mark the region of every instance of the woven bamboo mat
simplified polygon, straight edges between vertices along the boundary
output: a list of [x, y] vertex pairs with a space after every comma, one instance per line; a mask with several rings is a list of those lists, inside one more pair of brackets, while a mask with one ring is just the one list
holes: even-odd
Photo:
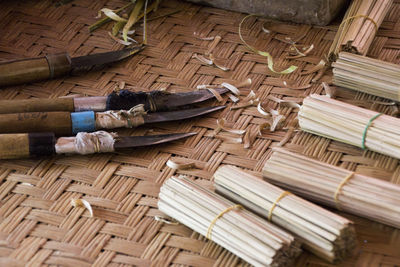
[[[231, 144], [211, 136], [218, 118], [225, 118], [237, 129], [256, 129], [263, 121], [255, 107], [231, 111], [227, 109], [203, 118], [175, 123], [153, 125], [121, 132], [134, 135], [196, 131], [198, 135], [182, 142], [115, 154], [107, 154], [88, 156], [62, 156], [41, 159], [0, 161], [0, 266], [28, 266], [51, 265], [80, 266], [143, 266], [156, 265], [227, 266], [246, 265], [240, 259], [182, 225], [171, 225], [154, 220], [154, 216], [162, 215], [157, 209], [157, 197], [161, 184], [175, 172], [165, 165], [168, 159], [181, 158], [196, 162], [200, 168], [177, 172], [195, 177], [207, 184], [220, 164], [231, 164], [259, 172], [270, 154], [271, 148], [284, 138], [286, 129], [256, 137], [250, 149], [244, 149], [242, 144]], [[160, 13], [176, 10], [181, 12], [149, 22], [149, 46], [137, 56], [112, 66], [80, 76], [2, 89], [0, 99], [51, 98], [74, 94], [95, 95], [107, 95], [122, 81], [129, 90], [152, 90], [165, 88], [170, 92], [192, 91], [198, 85], [251, 78], [253, 83], [250, 89], [242, 90], [245, 95], [252, 88], [263, 101], [270, 94], [279, 98], [300, 101], [310, 93], [323, 93], [322, 87], [317, 84], [306, 90], [293, 90], [274, 86], [274, 79], [268, 74], [265, 58], [252, 54], [241, 44], [237, 33], [242, 14], [173, 1], [163, 1]], [[52, 1], [2, 1], [0, 11], [0, 60], [37, 56], [47, 53], [67, 51], [73, 56], [122, 49], [108, 35], [110, 25], [89, 34], [86, 26], [94, 22], [98, 10], [104, 7], [115, 9], [127, 2], [121, 0], [103, 1], [80, 0], [57, 8]], [[323, 28], [292, 24], [279, 24], [274, 27], [276, 34], [267, 35], [261, 31], [262, 21], [250, 18], [244, 26], [247, 40], [260, 48], [269, 50], [276, 60], [278, 70], [295, 63], [300, 69], [285, 78], [306, 85], [313, 75], [299, 76], [300, 71], [310, 69], [327, 52], [338, 25]], [[396, 183], [400, 183], [400, 171], [398, 160], [297, 131], [286, 147], [342, 167]], [[341, 214], [355, 221], [360, 247], [356, 254], [340, 266], [400, 266], [400, 231], [371, 221], [346, 214]], [[396, 1], [373, 43], [370, 56], [393, 62], [400, 63], [400, 1]], [[191, 56], [195, 53], [203, 54], [212, 42], [194, 38], [193, 31], [203, 36], [221, 35], [222, 39], [212, 53], [232, 71], [225, 72], [210, 66], [203, 65]], [[284, 59], [288, 46], [274, 37], [305, 34], [300, 43], [314, 44], [316, 48], [308, 57], [290, 61]], [[396, 107], [376, 104], [374, 97], [344, 91], [339, 93], [354, 103], [391, 114], [397, 113]], [[299, 259], [296, 266], [332, 266], [306, 252]], [[91, 218], [84, 208], [73, 208], [70, 203], [72, 198], [86, 198], [94, 207], [95, 217]], [[297, 114], [287, 107], [283, 112], [287, 125]], [[331, 77], [328, 73], [321, 80], [329, 81]], [[138, 29], [137, 39], [141, 41], [141, 30]], [[271, 108], [278, 104], [270, 101]]]

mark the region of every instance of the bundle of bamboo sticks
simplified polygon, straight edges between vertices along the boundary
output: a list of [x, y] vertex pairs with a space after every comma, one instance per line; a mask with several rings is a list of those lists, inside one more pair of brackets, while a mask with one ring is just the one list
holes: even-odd
[[188, 179], [183, 177], [172, 177], [165, 182], [161, 188], [158, 205], [159, 210], [208, 238], [218, 244], [255, 266], [292, 266], [293, 261], [300, 253], [299, 242], [295, 240], [293, 236], [268, 222], [236, 205], [211, 191], [200, 186]]
[[345, 52], [340, 52], [336, 62], [332, 63], [333, 71], [333, 83], [336, 85], [382, 97], [398, 101], [400, 100], [400, 66], [387, 62]]
[[348, 212], [395, 227], [400, 228], [400, 186], [392, 183], [362, 175], [297, 154], [293, 153], [281, 148], [282, 149], [275, 149], [271, 157], [266, 163], [263, 170], [264, 177], [274, 184], [285, 188], [313, 201], [341, 209]]
[[399, 135], [400, 129], [400, 119], [365, 109], [320, 95], [313, 94], [304, 99], [303, 104], [300, 109], [298, 116], [300, 128], [305, 131], [318, 135], [374, 151], [400, 159], [400, 139]]
[[353, 53], [357, 53], [362, 55], [366, 55], [371, 44], [383, 20], [390, 9], [393, 0], [353, 0], [345, 15], [332, 44], [329, 53], [330, 56], [333, 61], [338, 52], [343, 51], [348, 51]]
[[231, 200], [241, 204], [250, 210], [263, 217], [267, 217], [274, 223], [289, 231], [297, 237], [303, 244], [305, 248], [317, 255], [331, 262], [338, 262], [344, 259], [347, 255], [351, 254], [356, 244], [354, 228], [351, 221], [346, 219], [279, 188], [236, 167], [226, 165], [221, 167], [214, 173], [214, 177], [217, 192]]

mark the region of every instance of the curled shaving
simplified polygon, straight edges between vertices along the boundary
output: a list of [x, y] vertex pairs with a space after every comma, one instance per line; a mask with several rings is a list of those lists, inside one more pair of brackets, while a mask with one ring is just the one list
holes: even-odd
[[225, 126], [226, 120], [223, 118], [219, 119], [217, 119], [217, 127], [214, 131], [214, 133], [215, 135], [219, 133], [222, 129], [223, 130], [230, 133], [234, 134], [243, 135], [246, 131], [247, 130], [232, 129]]
[[262, 130], [269, 126], [271, 132], [274, 132], [279, 125], [284, 121], [285, 117], [286, 116], [280, 115], [278, 111], [273, 109], [269, 109], [267, 112], [262, 106], [262, 103], [260, 102], [257, 107], [257, 109], [261, 115], [265, 117], [267, 121], [259, 126], [259, 135], [262, 135]]
[[71, 205], [74, 207], [84, 207], [89, 211], [90, 215], [90, 217], [93, 217], [93, 210], [90, 203], [87, 201], [83, 199], [72, 199], [71, 201]]
[[217, 100], [218, 102], [222, 102], [223, 100], [222, 96], [214, 89], [212, 88], [205, 88], [208, 90], [212, 93]]
[[325, 60], [322, 59], [317, 65], [313, 66], [310, 70], [306, 71], [300, 73], [300, 75], [306, 75], [314, 73], [320, 71], [318, 70], [322, 70], [326, 65], [326, 64]]
[[191, 162], [192, 163], [178, 163], [171, 160], [168, 160], [166, 164], [169, 168], [176, 170], [181, 170], [195, 168], [195, 163]]
[[306, 51], [301, 52], [294, 43], [292, 47], [294, 49], [295, 53], [295, 55], [290, 55], [285, 58], [290, 59], [295, 59], [307, 56], [314, 48], [314, 46], [312, 43], [308, 48], [306, 47], [302, 47], [307, 49], [304, 50]]
[[171, 225], [179, 225], [179, 222], [165, 218], [164, 218], [160, 216], [154, 216], [155, 221], [157, 221]]
[[238, 28], [239, 36], [241, 40], [244, 44], [248, 48], [255, 53], [262, 56], [267, 57], [267, 65], [270, 71], [274, 72], [272, 73], [283, 74], [287, 74], [291, 73], [297, 69], [297, 66], [291, 66], [285, 70], [279, 72], [274, 70], [274, 64], [272, 56], [267, 52], [265, 51], [261, 51], [249, 45], [244, 39], [241, 31], [242, 25], [246, 19], [252, 16], [256, 16], [258, 15], [251, 14], [246, 16], [245, 16], [240, 23]]
[[238, 88], [228, 83], [224, 82], [221, 85], [221, 86], [226, 88], [229, 89], [232, 93], [236, 95], [240, 95], [240, 92]]

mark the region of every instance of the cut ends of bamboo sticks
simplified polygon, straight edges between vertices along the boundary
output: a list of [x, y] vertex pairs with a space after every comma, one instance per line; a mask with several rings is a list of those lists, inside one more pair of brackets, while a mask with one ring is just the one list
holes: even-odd
[[333, 82], [335, 85], [366, 93], [382, 97], [396, 101], [400, 101], [400, 66], [395, 64], [363, 56], [356, 55], [345, 52], [340, 52], [336, 61], [337, 62], [332, 63], [333, 71]]
[[301, 253], [300, 244], [292, 235], [274, 225], [247, 211], [239, 205], [229, 201], [226, 199], [184, 177], [172, 177], [163, 184], [160, 191], [158, 204], [159, 210], [206, 237], [235, 254], [254, 266], [293, 266], [294, 260]]
[[304, 99], [303, 104], [300, 109], [298, 116], [300, 128], [304, 131], [325, 137], [373, 151], [397, 158], [400, 158], [400, 140], [399, 136], [400, 128], [400, 119], [362, 108], [336, 100], [332, 99], [327, 96], [313, 94]]
[[320, 257], [333, 263], [339, 262], [349, 255], [353, 253], [356, 243], [355, 232], [352, 222], [346, 219], [279, 188], [237, 167], [226, 165], [218, 168], [214, 175], [217, 192], [231, 200], [240, 204], [262, 217], [266, 218], [296, 236], [303, 244], [305, 248]]
[[270, 159], [268, 159], [263, 169], [263, 175], [269, 182], [286, 189], [315, 202], [337, 208], [347, 212], [395, 227], [400, 228], [400, 208], [398, 204], [400, 203], [400, 186], [395, 184], [359, 174], [291, 152], [277, 147], [272, 154]]

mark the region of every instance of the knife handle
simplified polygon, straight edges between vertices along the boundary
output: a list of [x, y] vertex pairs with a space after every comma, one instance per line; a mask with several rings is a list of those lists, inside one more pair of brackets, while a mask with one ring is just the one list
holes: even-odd
[[0, 115], [0, 133], [17, 133], [40, 132], [54, 132], [58, 136], [66, 136], [71, 135], [72, 131], [71, 117], [70, 112], [35, 112], [31, 113], [25, 113], [3, 114]]
[[4, 86], [20, 84], [36, 81], [50, 79], [64, 75], [68, 74], [71, 69], [71, 60], [68, 53], [61, 53], [59, 54], [50, 54], [44, 57], [36, 58], [25, 59], [3, 62], [0, 63], [0, 87]]
[[55, 137], [53, 133], [26, 133], [22, 134], [0, 134], [0, 159], [11, 159], [26, 158], [32, 156], [46, 156], [55, 154]]

